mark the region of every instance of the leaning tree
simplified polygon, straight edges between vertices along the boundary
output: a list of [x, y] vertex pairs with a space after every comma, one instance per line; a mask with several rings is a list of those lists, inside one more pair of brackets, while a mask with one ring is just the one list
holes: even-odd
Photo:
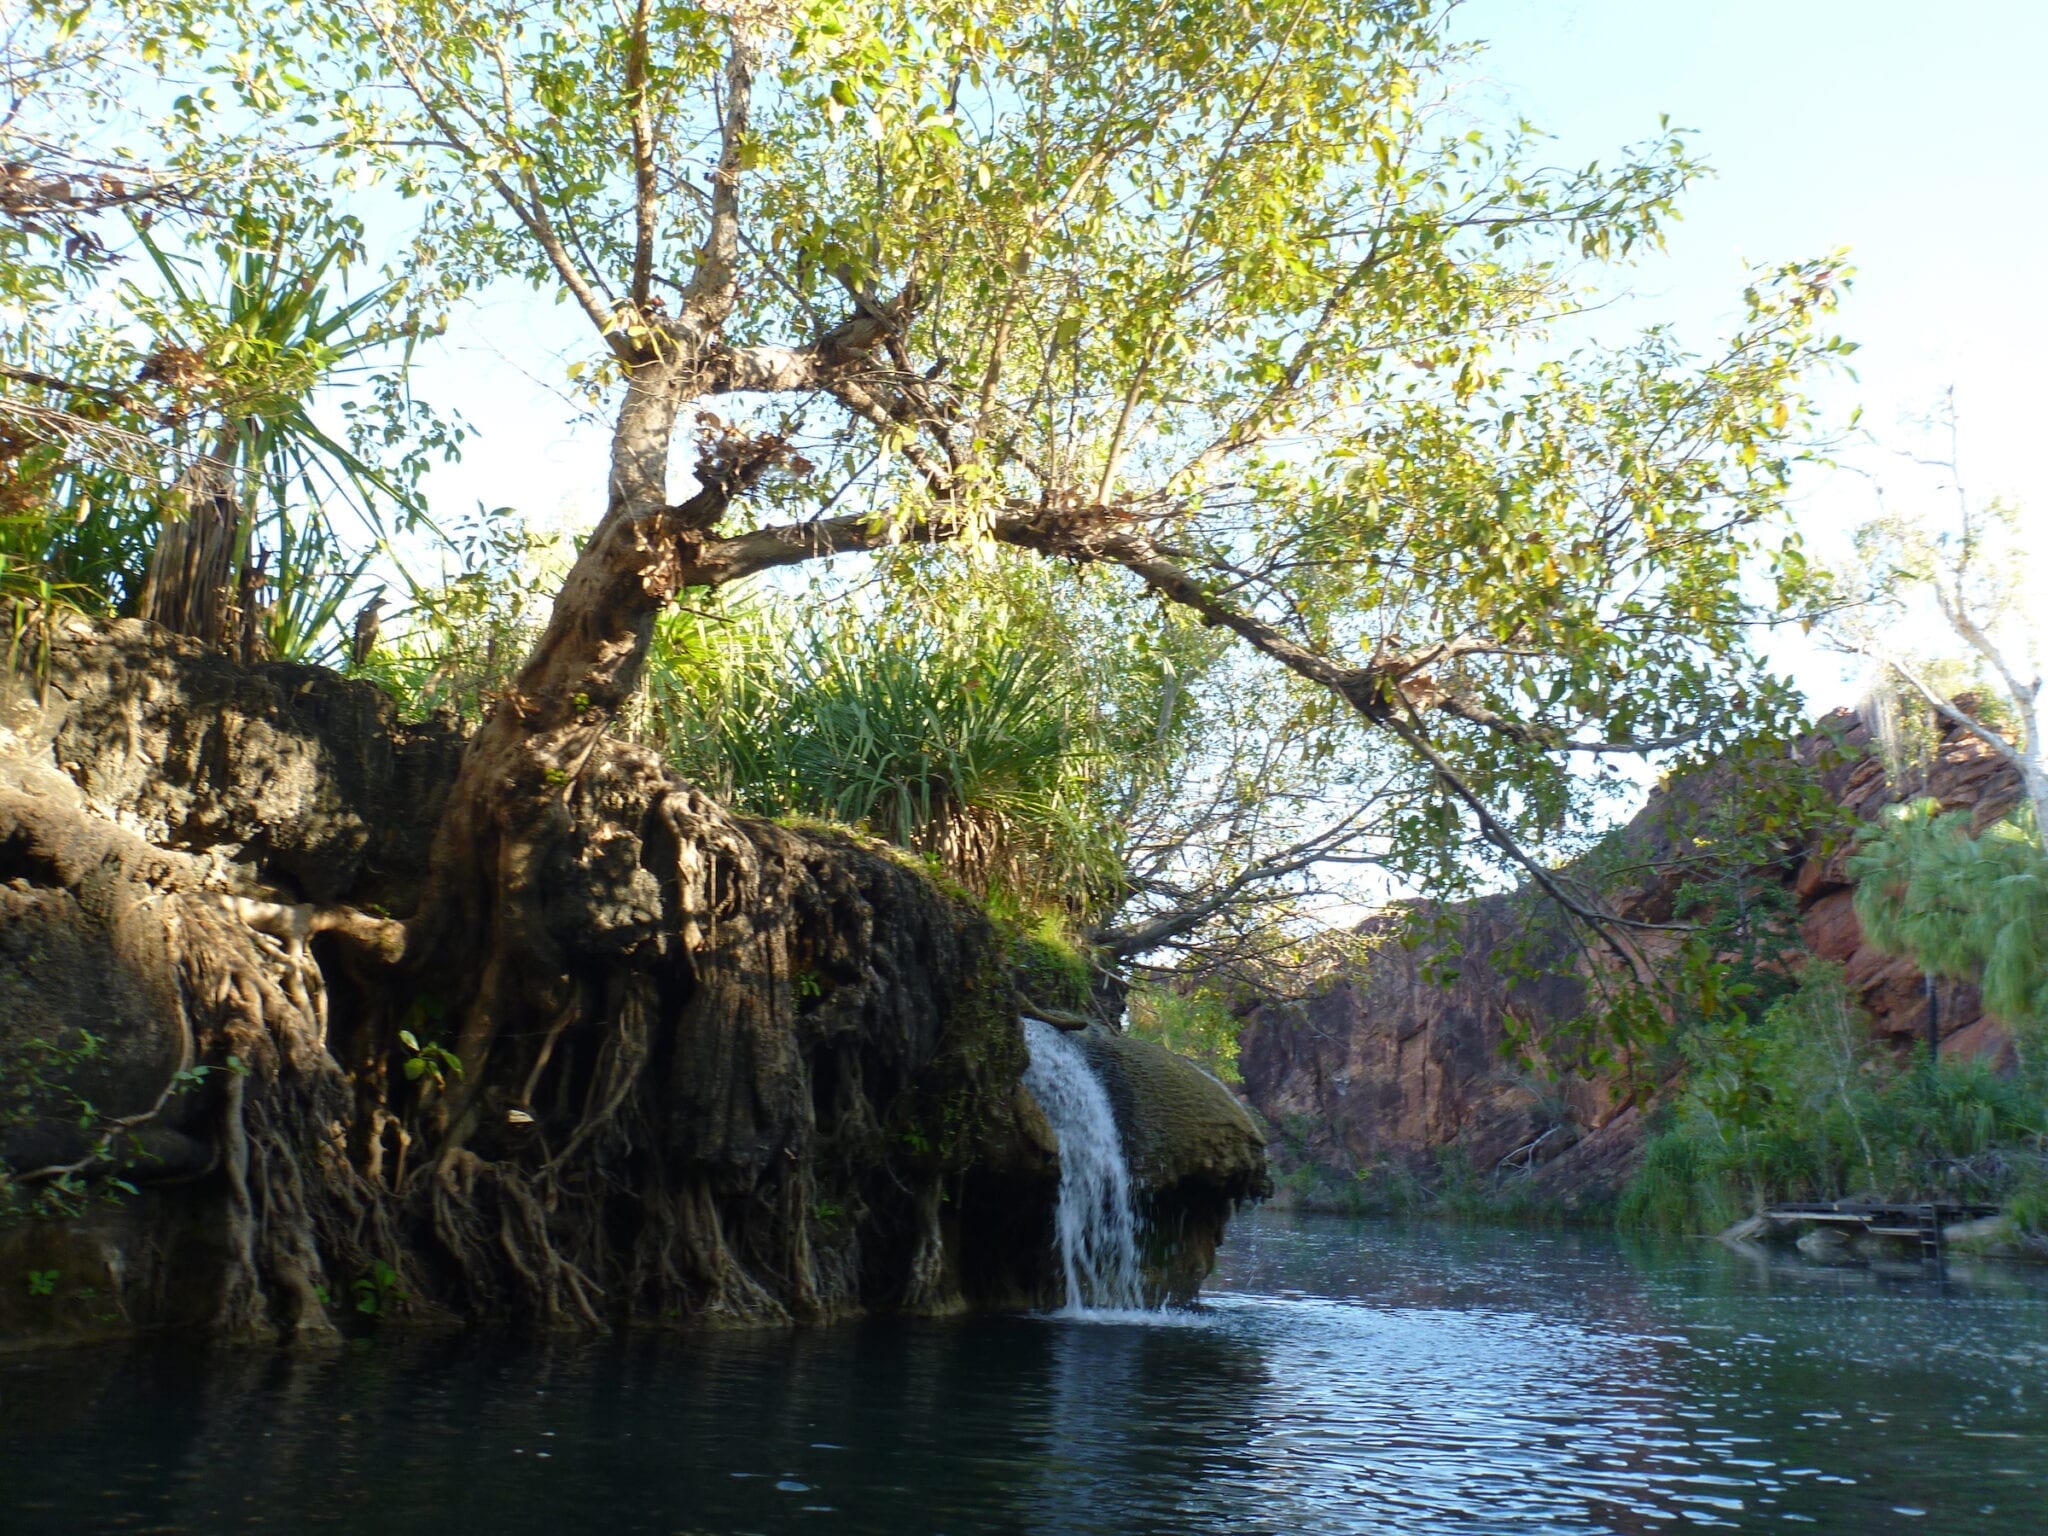
[[[766, 878], [761, 853], [714, 804], [646, 768], [623, 770], [606, 733], [636, 691], [656, 617], [681, 596], [797, 564], [912, 544], [998, 545], [1111, 570], [1228, 633], [1420, 765], [1432, 789], [1387, 830], [1415, 870], [1476, 835], [1501, 865], [1628, 950], [1627, 928], [1545, 855], [1617, 754], [1719, 749], [1787, 705], [1749, 643], [1761, 596], [1800, 571], [1773, 524], [1807, 419], [1800, 379], [1840, 346], [1821, 330], [1836, 284], [1825, 263], [1759, 275], [1735, 336], [1705, 357], [1656, 332], [1614, 352], [1569, 344], [1593, 271], [1655, 245], [1698, 164], [1671, 130], [1604, 167], [1553, 168], [1533, 130], [1478, 131], [1457, 95], [1466, 56], [1434, 0], [1036, 4], [621, 0], [603, 7], [431, 0], [237, 6], [134, 0], [136, 26], [168, 68], [211, 72], [216, 114], [191, 106], [173, 132], [255, 117], [299, 124], [325, 185], [360, 186], [365, 217], [410, 220], [403, 247], [413, 303], [515, 280], [568, 301], [588, 322], [592, 349], [571, 374], [613, 417], [606, 499], [531, 655], [466, 746], [413, 913], [240, 901], [230, 918], [300, 955], [315, 937], [381, 1021], [352, 1078], [384, 1080], [426, 992], [448, 1030], [430, 1109], [395, 1089], [377, 1109], [416, 1167], [430, 1170], [443, 1241], [471, 1258], [498, 1239], [465, 1205], [480, 1180], [501, 1179], [504, 1242], [558, 1311], [589, 1306], [578, 1270], [538, 1241], [564, 1155], [518, 1184], [475, 1150], [485, 1117], [584, 1053], [583, 1148], [630, 1097], [662, 1000], [644, 977], [594, 987], [565, 961], [554, 880], [565, 840], [599, 813], [658, 828], [689, 941], [738, 921]], [[250, 988], [247, 1033], [298, 1003]], [[360, 1145], [334, 1174], [361, 1203]]]

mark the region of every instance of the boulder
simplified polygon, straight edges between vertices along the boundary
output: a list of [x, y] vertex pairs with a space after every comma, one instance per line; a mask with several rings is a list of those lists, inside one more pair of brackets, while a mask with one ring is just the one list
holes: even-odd
[[1189, 1301], [1213, 1266], [1216, 1247], [1235, 1208], [1272, 1192], [1263, 1132], [1229, 1090], [1197, 1065], [1155, 1044], [1094, 1025], [1075, 1037], [1109, 1097], [1123, 1137], [1141, 1217], [1143, 1258], [1150, 1283], [1164, 1299]]

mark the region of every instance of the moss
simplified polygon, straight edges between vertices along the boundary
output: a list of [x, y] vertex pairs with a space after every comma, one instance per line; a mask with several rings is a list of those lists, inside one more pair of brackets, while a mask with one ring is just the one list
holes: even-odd
[[1064, 930], [1056, 916], [1047, 914], [1029, 923], [1004, 923], [1008, 948], [1008, 961], [1018, 989], [1029, 1001], [1043, 1006], [1079, 1010], [1087, 1008], [1092, 992], [1092, 971], [1085, 953]]

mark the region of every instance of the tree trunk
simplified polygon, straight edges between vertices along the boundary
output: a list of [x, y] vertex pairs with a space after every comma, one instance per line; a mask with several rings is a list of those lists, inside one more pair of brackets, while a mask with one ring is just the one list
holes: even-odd
[[140, 600], [140, 616], [147, 621], [214, 646], [227, 646], [235, 629], [234, 553], [241, 517], [231, 469], [219, 456], [209, 455], [193, 463], [180, 478], [169, 500], [182, 504], [162, 517]]

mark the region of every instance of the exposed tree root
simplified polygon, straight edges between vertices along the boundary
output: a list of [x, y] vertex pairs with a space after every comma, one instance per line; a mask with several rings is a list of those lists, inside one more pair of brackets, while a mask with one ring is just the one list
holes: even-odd
[[[165, 1026], [179, 1038], [134, 1125], [165, 1111], [210, 1143], [225, 1256], [214, 1286], [213, 1327], [232, 1336], [319, 1335], [356, 1309], [520, 1318], [540, 1328], [600, 1328], [622, 1321], [753, 1324], [828, 1317], [875, 1306], [939, 1309], [955, 1301], [941, 1214], [949, 1178], [994, 1156], [1053, 1171], [1008, 1105], [1020, 1054], [1005, 981], [986, 922], [890, 853], [735, 818], [636, 752], [608, 746], [517, 857], [531, 872], [493, 932], [529, 936], [515, 949], [487, 942], [420, 963], [402, 924], [357, 911], [226, 889], [213, 861], [156, 847], [96, 816], [73, 795], [0, 797], [7, 874], [98, 907], [112, 959], [173, 1003]], [[463, 1042], [460, 1068], [440, 1057], [463, 975], [497, 1000], [487, 1027]], [[152, 1170], [110, 1142], [97, 1154], [101, 1171], [147, 1183]]]
[[[235, 668], [143, 647], [105, 660], [88, 648], [53, 655], [54, 705], [12, 703], [15, 747], [0, 738], [0, 948], [64, 948], [61, 976], [28, 978], [29, 1032], [91, 1026], [119, 1068], [89, 1088], [100, 1138], [65, 1131], [65, 1102], [30, 1127], [34, 1160], [0, 1145], [10, 1164], [118, 1177], [186, 1213], [207, 1239], [174, 1283], [219, 1334], [316, 1338], [367, 1314], [507, 1319], [542, 1328], [759, 1324], [1045, 1299], [1056, 1156], [1047, 1127], [1018, 1089], [1024, 1050], [1002, 946], [980, 910], [942, 891], [915, 861], [866, 841], [735, 817], [640, 752], [578, 729], [474, 744], [460, 765], [434, 741], [417, 748], [448, 773], [404, 795], [406, 764], [367, 756], [355, 686], [302, 668]], [[353, 751], [352, 782], [382, 788], [389, 833], [335, 801], [336, 764]], [[211, 696], [251, 700], [189, 740], [200, 706], [177, 702], [194, 674]], [[414, 911], [404, 922], [372, 910], [363, 890]], [[455, 805], [464, 775], [498, 786]], [[438, 827], [431, 870], [417, 859], [426, 826]], [[0, 1056], [19, 1029], [0, 1019]]]

